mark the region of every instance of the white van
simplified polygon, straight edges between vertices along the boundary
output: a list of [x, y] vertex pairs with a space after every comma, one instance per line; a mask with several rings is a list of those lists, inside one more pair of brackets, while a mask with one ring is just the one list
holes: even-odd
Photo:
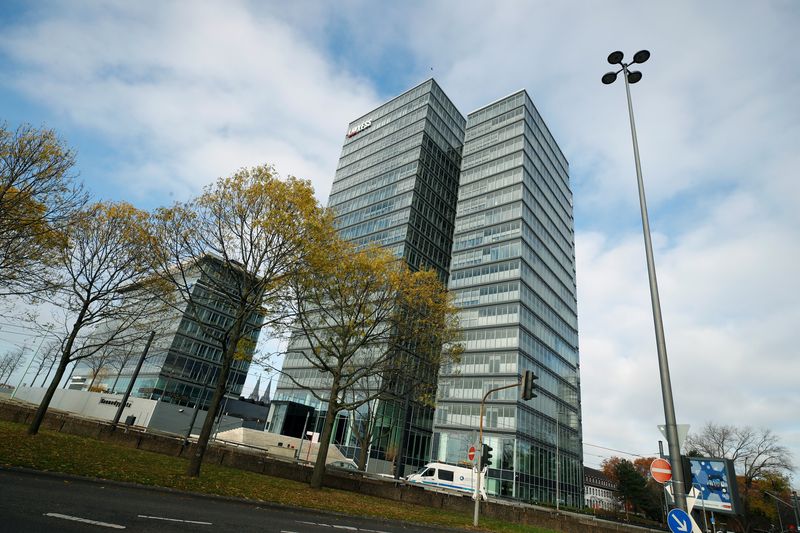
[[[477, 472], [472, 468], [462, 467], [436, 462], [427, 464], [420, 471], [407, 477], [407, 483], [420, 485], [426, 488], [437, 489], [452, 491], [473, 496], [475, 491], [475, 484], [477, 480]], [[481, 474], [481, 496], [483, 500], [487, 500], [486, 487], [486, 468]]]

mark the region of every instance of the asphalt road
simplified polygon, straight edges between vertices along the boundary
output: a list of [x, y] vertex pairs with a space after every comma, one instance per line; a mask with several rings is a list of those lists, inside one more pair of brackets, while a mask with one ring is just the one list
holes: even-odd
[[275, 506], [267, 506], [154, 490], [144, 487], [131, 487], [33, 472], [11, 471], [0, 469], [0, 532], [82, 532], [86, 531], [183, 532], [213, 533], [226, 532], [293, 533], [430, 533], [430, 528], [365, 518], [347, 517], [307, 510], [299, 510]]

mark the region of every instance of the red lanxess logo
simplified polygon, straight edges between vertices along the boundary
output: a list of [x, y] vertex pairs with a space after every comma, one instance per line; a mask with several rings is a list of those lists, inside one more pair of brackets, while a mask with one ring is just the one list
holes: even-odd
[[359, 125], [349, 130], [346, 136], [349, 138], [354, 136], [359, 133], [365, 129], [369, 128], [372, 124], [371, 125], [371, 120], [367, 120]]

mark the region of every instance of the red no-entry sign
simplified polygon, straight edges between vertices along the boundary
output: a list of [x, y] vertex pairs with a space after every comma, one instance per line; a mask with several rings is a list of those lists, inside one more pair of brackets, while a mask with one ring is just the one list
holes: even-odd
[[658, 458], [651, 463], [650, 472], [655, 481], [663, 484], [672, 479], [672, 471], [670, 463], [664, 459]]
[[470, 461], [474, 460], [476, 451], [474, 446], [471, 446], [469, 449], [468, 453], [468, 457]]

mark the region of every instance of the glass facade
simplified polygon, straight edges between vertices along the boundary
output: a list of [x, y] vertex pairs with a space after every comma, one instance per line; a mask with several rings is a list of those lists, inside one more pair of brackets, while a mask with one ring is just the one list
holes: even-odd
[[460, 364], [441, 369], [435, 415], [434, 459], [454, 463], [465, 461], [468, 448], [477, 440], [481, 398], [489, 389], [518, 382], [523, 371], [532, 370], [537, 376], [538, 397], [530, 401], [520, 401], [517, 387], [498, 392], [487, 399], [484, 422], [484, 442], [493, 447], [493, 460], [488, 473], [488, 491], [493, 495], [540, 503], [556, 503], [556, 482], [562, 505], [581, 507], [583, 500], [582, 446], [572, 196], [569, 186], [568, 165], [525, 90], [469, 114], [465, 135], [449, 281], [459, 307], [466, 349]]
[[[443, 282], [447, 281], [450, 263], [462, 146], [466, 121], [432, 78], [352, 122], [349, 126], [329, 198], [329, 206], [334, 210], [337, 229], [344, 238], [360, 246], [375, 245], [386, 247], [398, 258], [403, 258], [413, 270], [424, 266], [436, 270]], [[401, 441], [404, 415], [410, 413], [404, 455], [406, 465], [421, 466], [430, 456], [433, 409], [412, 402], [407, 406], [396, 397], [380, 401], [376, 408], [378, 421], [372, 444], [371, 458], [391, 461]], [[288, 355], [282, 368], [305, 385], [319, 390], [323, 396], [327, 385], [325, 377], [311, 369], [300, 354]], [[284, 377], [278, 383], [275, 399], [300, 402], [324, 410], [325, 406]], [[344, 413], [337, 423], [334, 440], [346, 454], [353, 456], [357, 453]], [[292, 348], [302, 348], [302, 339], [291, 339]], [[435, 374], [420, 379], [436, 380]]]
[[[221, 370], [222, 350], [219, 343], [209, 333], [213, 330], [227, 329], [233, 322], [233, 308], [223, 297], [213, 291], [204, 274], [196, 279], [192, 288], [193, 300], [197, 308], [195, 313], [174, 311], [159, 321], [160, 334], [153, 342], [143, 365], [137, 377], [131, 394], [138, 397], [159, 400], [193, 407], [199, 401], [202, 409], [207, 409]], [[107, 361], [94, 379], [87, 379], [85, 383], [92, 386], [93, 390], [121, 393], [126, 391], [145, 343], [144, 339], [136, 346], [127, 346], [116, 350], [125, 350], [124, 365], [118, 367], [119, 353], [107, 353]], [[234, 399], [240, 396], [250, 365], [249, 358], [233, 362], [228, 378], [227, 396]], [[78, 376], [92, 372], [90, 365], [83, 363], [76, 367], [74, 375]], [[255, 346], [261, 329], [253, 328], [248, 336]], [[260, 318], [254, 315], [250, 321], [251, 326], [260, 323]]]

